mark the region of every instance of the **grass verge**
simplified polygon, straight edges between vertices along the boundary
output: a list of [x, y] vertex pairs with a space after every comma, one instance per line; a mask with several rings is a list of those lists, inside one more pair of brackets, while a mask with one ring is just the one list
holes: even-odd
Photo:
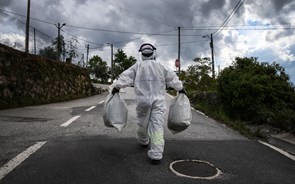
[[205, 103], [200, 102], [196, 104], [191, 104], [195, 109], [200, 111], [204, 113], [210, 117], [214, 119], [218, 122], [226, 125], [237, 131], [243, 135], [250, 139], [263, 138], [264, 140], [264, 136], [259, 132], [261, 131], [254, 130], [254, 131], [249, 128], [248, 125], [250, 123], [237, 120], [234, 120], [228, 117], [221, 106], [214, 104], [216, 105], [209, 105]]

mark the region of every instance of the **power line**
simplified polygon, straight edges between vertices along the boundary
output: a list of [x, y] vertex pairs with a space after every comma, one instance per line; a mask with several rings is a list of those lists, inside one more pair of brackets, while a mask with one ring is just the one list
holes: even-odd
[[[219, 31], [226, 30], [251, 30], [249, 31], [254, 30], [252, 31], [259, 30], [273, 30], [288, 29], [286, 30], [291, 29], [295, 29], [295, 27], [270, 27], [260, 28], [262, 27], [254, 28], [256, 27], [252, 28], [238, 28], [230, 27], [226, 27], [221, 30]], [[201, 29], [197, 28], [192, 29], [195, 30], [217, 30], [213, 28], [205, 29], [199, 28]]]
[[[129, 34], [147, 35], [155, 35], [155, 33], [151, 33], [135, 32], [126, 31], [112, 30], [96, 28], [82, 27], [83, 26], [68, 25], [67, 23], [67, 27], [69, 27], [81, 29], [91, 30], [95, 31], [110, 32], [116, 33]], [[27, 16], [23, 15], [9, 11], [2, 9], [0, 9], [0, 11], [6, 12], [12, 14], [26, 18], [26, 17]], [[39, 21], [45, 23], [53, 25], [55, 25], [54, 23], [31, 17], [31, 19]], [[178, 36], [176, 35], [172, 35], [166, 34], [156, 33], [157, 35], [168, 36]], [[192, 35], [183, 35], [186, 36], [192, 36]]]
[[[184, 42], [179, 43], [181, 44], [183, 45], [184, 44], [188, 44], [200, 42], [204, 42], [208, 40], [204, 39], [206, 40], [203, 39], [201, 40], [190, 41]], [[173, 45], [177, 45], [178, 43], [168, 43], [164, 44], [159, 44], [155, 45], [158, 47], [167, 46]]]
[[[81, 29], [91, 30], [95, 31], [110, 32], [126, 34], [130, 34], [147, 35], [154, 35], [154, 33], [150, 33], [136, 32], [125, 31], [113, 30], [103, 29], [97, 28], [81, 27], [83, 26], [68, 25], [67, 23], [67, 27], [69, 27]], [[26, 18], [26, 16], [24, 15], [9, 11], [2, 9], [0, 9], [0, 11], [5, 12], [19, 16]], [[39, 19], [32, 17], [30, 19], [45, 23], [53, 25], [55, 25], [55, 23], [50, 22]], [[176, 36], [174, 35], [168, 35], [162, 34], [163, 36]], [[161, 34], [157, 34], [157, 35], [161, 35]], [[171, 26], [174, 27], [175, 29], [175, 26]], [[189, 34], [188, 36], [190, 36]]]
[[[289, 24], [279, 24], [277, 25], [236, 25], [224, 26], [223, 30], [224, 29], [245, 29], [243, 28], [239, 28], [242, 27], [252, 27], [250, 28], [245, 28], [250, 30], [252, 29], [256, 29], [258, 28], [260, 29], [277, 28], [286, 28], [288, 29], [293, 27], [281, 27], [284, 26], [293, 26]], [[213, 29], [218, 27], [220, 26], [200, 26], [198, 27], [186, 27], [182, 29], [185, 30], [215, 30], [217, 29]]]
[[[18, 18], [11, 15], [9, 15], [4, 12], [1, 13], [5, 15], [6, 16], [10, 16], [8, 17], [12, 18], [20, 23], [24, 25], [25, 25], [27, 24], [23, 21], [19, 19]], [[41, 33], [45, 36], [49, 38], [53, 38], [53, 36], [49, 35], [46, 33], [45, 33], [38, 29], [30, 25], [30, 28], [35, 28], [37, 32], [38, 31], [40, 33]], [[22, 17], [27, 17], [25, 16], [24, 16]], [[1, 8], [0, 10], [1, 12]]]
[[[67, 27], [71, 27], [73, 28], [89, 30], [96, 31], [106, 32], [115, 33], [127, 34], [142, 35], [147, 35], [152, 36], [156, 35], [161, 36], [178, 36], [177, 34], [173, 34], [157, 33], [153, 33], [141, 32], [137, 32], [125, 31], [113, 30], [97, 28], [84, 27], [80, 26], [71, 25], [67, 25]], [[204, 35], [188, 34], [183, 34], [180, 36], [202, 36]], [[173, 29], [173, 31], [175, 30], [177, 29]]]
[[[117, 44], [127, 42], [133, 41], [141, 39], [142, 38], [134, 38], [134, 39], [120, 40], [122, 41], [113, 42], [113, 44]], [[173, 28], [175, 29], [165, 31], [160, 33], [155, 33], [149, 36], [152, 36], [150, 37], [156, 36], [167, 33], [175, 31], [177, 29]]]
[[217, 30], [211, 34], [214, 34], [223, 29], [230, 20], [236, 13], [244, 2], [246, 0], [239, 0], [238, 2], [232, 11], [229, 15]]
[[[77, 28], [78, 29], [82, 29], [96, 31], [106, 32], [115, 33], [129, 34], [142, 35], [162, 35], [164, 36], [168, 34], [154, 33], [136, 32], [127, 31], [111, 30], [107, 29], [95, 28], [86, 27], [71, 25], [67, 25], [67, 27]], [[171, 36], [170, 34], [169, 36]]]
[[[104, 44], [100, 44], [88, 41], [89, 40], [86, 40], [79, 38], [76, 36], [65, 31], [61, 29], [63, 32], [78, 39], [82, 40], [86, 42], [94, 44], [99, 46], [101, 47], [89, 48], [90, 49], [99, 49], [104, 47], [106, 45]], [[133, 41], [141, 39], [142, 38], [137, 38], [133, 39], [124, 40], [113, 42], [113, 44], [117, 44], [127, 42]], [[164, 32], [151, 34], [150, 36], [156, 36], [161, 35], [165, 33], [168, 33], [176, 30], [174, 29], [170, 30], [168, 30]], [[79, 49], [82, 50], [86, 50], [84, 49]], [[192, 41], [192, 43], [194, 42], [196, 41]]]
[[61, 30], [61, 31], [75, 38], [83, 41], [89, 43], [101, 46], [105, 44], [101, 44], [89, 41], [85, 39], [80, 38], [77, 36], [67, 32], [62, 29]]
[[[2, 9], [0, 9], [0, 11], [12, 14], [26, 18], [27, 16], [13, 12]], [[45, 23], [53, 25], [56, 25], [54, 23], [46, 21], [32, 17], [30, 17], [30, 19]]]

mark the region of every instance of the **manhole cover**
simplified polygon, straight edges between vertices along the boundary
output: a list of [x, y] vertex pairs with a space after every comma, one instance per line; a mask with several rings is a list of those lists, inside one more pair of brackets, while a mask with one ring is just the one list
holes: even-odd
[[213, 179], [217, 177], [221, 174], [221, 171], [216, 167], [212, 164], [208, 162], [200, 160], [179, 160], [175, 161], [170, 164], [170, 168], [175, 174], [179, 176], [191, 178], [196, 179]]

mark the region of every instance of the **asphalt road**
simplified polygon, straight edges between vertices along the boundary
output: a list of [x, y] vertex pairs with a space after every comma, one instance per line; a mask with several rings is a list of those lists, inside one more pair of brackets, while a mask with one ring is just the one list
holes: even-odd
[[[54, 183], [66, 184], [119, 183], [177, 183], [248, 183], [295, 183], [295, 162], [255, 140], [249, 140], [238, 133], [206, 116], [194, 110], [192, 123], [187, 130], [179, 134], [173, 135], [165, 127], [165, 137], [166, 143], [163, 161], [160, 165], [152, 165], [147, 156], [147, 150], [138, 146], [136, 138], [136, 124], [134, 95], [131, 88], [127, 88], [120, 93], [124, 98], [128, 106], [128, 125], [120, 132], [114, 129], [105, 127], [102, 120], [103, 106], [107, 93], [91, 97], [67, 102], [5, 110], [0, 111], [0, 184], [25, 183], [31, 184]], [[202, 179], [194, 179], [178, 176], [170, 170], [169, 165], [176, 160], [200, 160], [209, 162], [221, 170], [222, 174], [212, 180]], [[167, 96], [167, 106], [172, 98]]]

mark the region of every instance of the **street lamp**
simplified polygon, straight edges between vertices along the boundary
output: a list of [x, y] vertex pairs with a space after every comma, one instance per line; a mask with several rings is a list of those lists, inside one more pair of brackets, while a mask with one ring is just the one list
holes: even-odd
[[201, 38], [210, 38], [211, 41], [210, 42], [211, 53], [212, 61], [212, 77], [214, 80], [215, 76], [214, 61], [214, 52], [213, 39], [212, 32], [210, 37], [209, 35], [205, 35]]
[[60, 53], [61, 49], [59, 48], [61, 48], [60, 41], [60, 29], [67, 24], [63, 23], [61, 26], [60, 23], [56, 24], [58, 25], [54, 25], [58, 28], [58, 38], [57, 43], [58, 41], [57, 45], [58, 59], [59, 61], [60, 59]]
[[113, 76], [114, 78], [113, 73], [114, 75], [113, 68], [114, 70], [113, 66], [114, 68], [113, 64], [114, 66], [113, 61], [113, 44], [111, 43], [107, 43], [107, 45], [111, 47], [111, 81], [113, 84]]

